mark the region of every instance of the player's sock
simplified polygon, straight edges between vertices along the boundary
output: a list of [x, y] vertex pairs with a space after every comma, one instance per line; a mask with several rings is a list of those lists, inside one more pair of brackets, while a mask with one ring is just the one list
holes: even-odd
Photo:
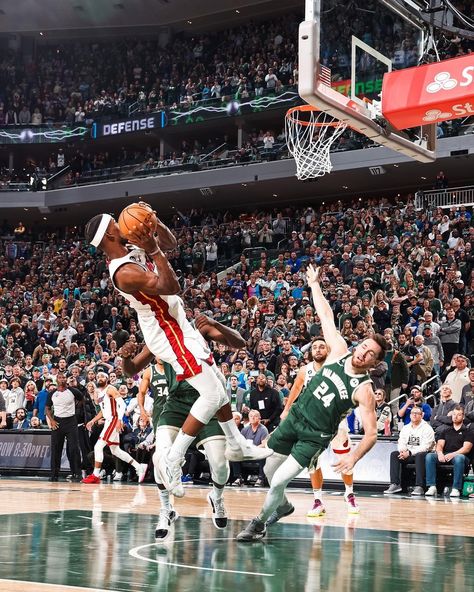
[[168, 511], [168, 512], [171, 511], [170, 496], [169, 492], [165, 488], [161, 489], [162, 485], [158, 485], [159, 489], [159, 493], [161, 508]]
[[353, 494], [353, 485], [349, 485], [345, 484], [345, 497], [346, 497], [351, 494]]
[[95, 467], [93, 471], [93, 475], [96, 477], [99, 477], [100, 476], [101, 468], [97, 468]]
[[185, 457], [186, 452], [196, 437], [185, 434], [182, 430], [180, 430], [168, 453], [168, 459], [172, 462], [176, 461]]
[[218, 422], [223, 431], [230, 445], [234, 448], [240, 448], [240, 444], [239, 441], [242, 437], [233, 418], [229, 420], [224, 422]]
[[323, 494], [322, 489], [313, 489], [313, 494], [315, 499], [322, 501], [322, 496]]
[[213, 494], [214, 500], [218, 501], [218, 500], [222, 499], [224, 492], [224, 486], [220, 486], [217, 484], [213, 482]]

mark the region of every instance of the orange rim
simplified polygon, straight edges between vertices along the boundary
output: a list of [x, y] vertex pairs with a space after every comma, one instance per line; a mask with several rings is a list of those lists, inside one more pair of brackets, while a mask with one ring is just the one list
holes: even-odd
[[335, 120], [331, 122], [318, 122], [306, 121], [298, 118], [298, 119], [293, 116], [294, 113], [321, 112], [320, 109], [311, 105], [307, 104], [293, 107], [288, 110], [285, 116], [286, 118], [296, 124], [304, 126], [311, 126], [320, 128], [327, 127], [333, 127], [335, 128], [340, 126], [342, 122], [339, 120]]

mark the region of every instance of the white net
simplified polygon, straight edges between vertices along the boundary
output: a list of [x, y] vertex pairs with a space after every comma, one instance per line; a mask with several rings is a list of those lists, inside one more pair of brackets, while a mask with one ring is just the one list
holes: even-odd
[[324, 112], [314, 109], [307, 105], [301, 107], [291, 108], [286, 115], [286, 139], [288, 150], [295, 160], [297, 170], [296, 175], [299, 180], [303, 180], [320, 177], [330, 172], [333, 168], [330, 157], [330, 150], [335, 141], [340, 137], [348, 125]]

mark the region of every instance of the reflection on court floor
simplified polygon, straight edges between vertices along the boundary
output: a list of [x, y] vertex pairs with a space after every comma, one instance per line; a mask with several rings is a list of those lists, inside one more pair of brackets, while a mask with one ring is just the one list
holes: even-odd
[[[231, 521], [228, 530], [216, 531], [208, 518], [181, 518], [176, 524], [171, 539], [164, 544], [154, 544], [154, 517], [124, 512], [106, 512], [96, 509], [92, 511], [79, 510], [11, 515], [4, 515], [0, 540], [1, 578], [127, 592], [138, 590], [156, 590], [162, 592], [221, 592], [262, 590], [266, 592], [303, 591], [343, 591], [367, 590], [437, 592], [469, 590], [474, 573], [474, 538], [366, 529], [360, 527], [363, 516], [347, 518], [346, 527], [330, 526], [320, 519], [307, 524], [278, 524], [269, 533], [264, 542], [247, 545], [235, 543], [234, 537], [244, 525], [243, 521]], [[0, 590], [8, 590], [8, 583], [2, 581]], [[416, 513], [406, 518], [416, 520]]]

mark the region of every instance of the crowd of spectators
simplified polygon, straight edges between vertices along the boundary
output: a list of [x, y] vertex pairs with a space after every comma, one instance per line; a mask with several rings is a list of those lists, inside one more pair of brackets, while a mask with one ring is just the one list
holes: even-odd
[[[391, 203], [386, 198], [237, 215], [193, 210], [175, 215], [169, 222], [179, 245], [168, 256], [181, 282], [188, 319], [202, 312], [238, 330], [248, 345], [235, 353], [216, 345], [215, 358], [226, 377], [235, 410], [245, 415], [258, 408], [263, 426], [270, 431], [278, 424], [280, 412], [300, 365], [308, 360], [308, 342], [322, 331], [305, 283], [305, 266], [312, 261], [323, 267], [322, 286], [335, 314], [335, 319], [350, 348], [375, 331], [382, 332], [392, 345], [385, 359], [372, 372], [374, 387], [381, 392], [377, 405], [382, 435], [411, 421], [411, 410], [423, 404], [422, 384], [430, 380], [436, 390], [442, 382], [450, 387], [455, 403], [469, 404], [474, 384], [468, 368], [474, 353], [474, 280], [472, 249], [474, 230], [471, 210], [464, 208], [416, 212], [411, 197]], [[44, 400], [62, 370], [90, 399], [89, 408], [93, 410], [95, 372], [108, 371], [110, 379], [130, 402], [136, 394], [138, 378], [124, 378], [119, 348], [128, 340], [144, 341], [134, 313], [114, 290], [109, 279], [105, 260], [82, 241], [80, 228], [65, 228], [51, 236], [45, 233], [30, 241], [30, 230], [21, 225], [21, 235], [4, 223], [1, 230], [0, 283], [0, 427], [26, 427], [34, 414], [45, 425]], [[220, 257], [235, 263], [226, 271], [216, 274]], [[422, 409], [429, 421], [435, 398]], [[359, 429], [356, 415], [350, 425], [355, 432]], [[386, 401], [396, 400], [389, 410]]]
[[238, 28], [192, 37], [182, 34], [174, 36], [164, 48], [157, 39], [124, 39], [101, 42], [80, 41], [53, 45], [40, 45], [30, 63], [24, 63], [20, 55], [12, 52], [3, 56], [0, 65], [0, 124], [36, 124], [57, 122], [82, 123], [101, 114], [128, 114], [128, 108], [132, 103], [140, 111], [153, 111], [168, 107], [189, 106], [200, 100], [227, 100], [231, 98], [244, 99], [250, 96], [260, 96], [267, 92], [277, 93], [285, 86], [294, 86], [294, 76], [298, 19], [296, 15], [288, 15], [283, 18], [248, 24]]
[[[0, 61], [0, 125], [38, 125], [56, 122], [83, 123], [103, 115], [128, 115], [130, 104], [137, 111], [153, 111], [165, 108], [190, 108], [200, 101], [246, 100], [250, 97], [279, 92], [285, 87], [295, 87], [297, 83], [297, 29], [303, 15], [292, 13], [280, 18], [251, 23], [236, 28], [193, 36], [182, 34], [173, 35], [166, 46], [162, 46], [157, 38], [124, 38], [107, 41], [66, 41], [60, 44], [39, 44], [34, 55], [26, 61], [21, 52], [6, 52]], [[334, 10], [327, 10], [322, 21], [325, 28], [321, 53], [323, 63], [331, 69], [333, 82], [350, 78], [350, 45], [351, 33], [392, 59], [396, 66], [409, 66], [417, 64], [419, 44], [413, 28], [385, 15], [380, 4], [374, 0], [368, 0], [363, 12], [355, 3], [343, 3], [333, 0]], [[455, 57], [472, 51], [474, 42], [453, 36], [443, 37], [439, 47], [441, 58]], [[359, 73], [373, 75], [377, 65], [362, 52], [357, 67]]]

